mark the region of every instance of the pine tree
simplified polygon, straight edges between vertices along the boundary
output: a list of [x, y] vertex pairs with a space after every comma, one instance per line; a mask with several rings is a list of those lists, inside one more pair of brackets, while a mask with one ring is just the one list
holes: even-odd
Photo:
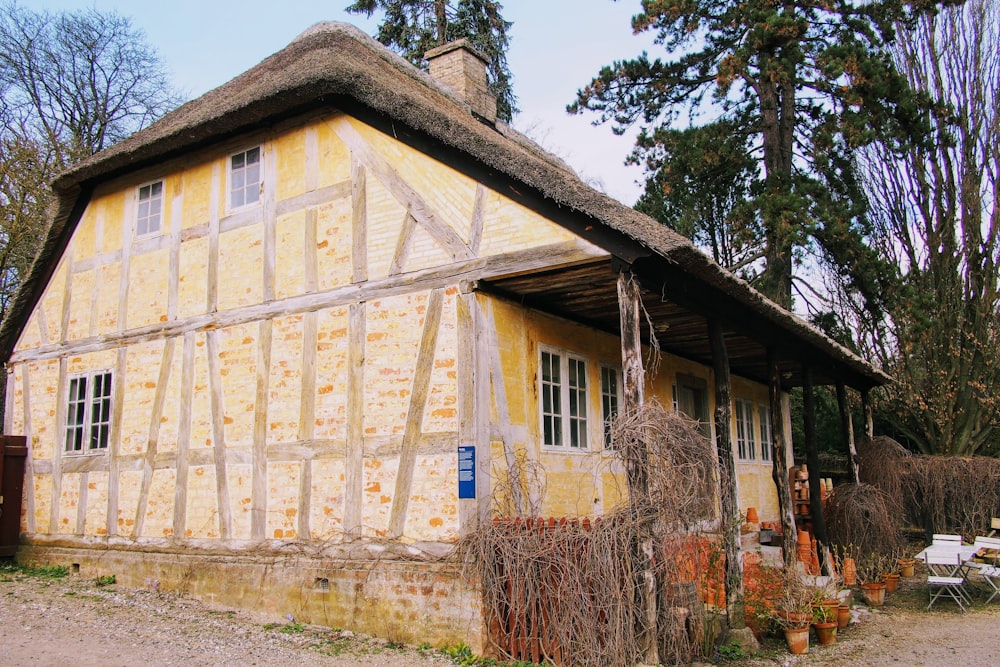
[[[656, 137], [656, 128], [671, 128], [685, 110], [693, 126], [700, 116], [711, 118], [703, 127], [725, 122], [745, 133], [748, 152], [760, 165], [752, 186], [752, 214], [762, 234], [764, 267], [756, 282], [759, 289], [782, 306], [791, 307], [794, 260], [814, 242], [838, 264], [856, 262], [862, 199], [850, 164], [853, 151], [881, 137], [892, 150], [926, 131], [926, 117], [920, 115], [921, 101], [894, 66], [888, 51], [898, 26], [910, 26], [920, 13], [934, 10], [936, 1], [886, 0], [871, 2], [816, 0], [645, 0], [632, 22], [634, 32], [656, 31], [656, 43], [664, 47], [665, 60], [644, 54], [603, 68], [590, 84], [580, 90], [569, 111], [595, 110], [601, 122], [613, 121], [619, 131], [639, 122], [647, 139]], [[636, 147], [638, 159], [664, 147], [654, 142]], [[674, 177], [666, 174], [659, 183], [661, 187]]]

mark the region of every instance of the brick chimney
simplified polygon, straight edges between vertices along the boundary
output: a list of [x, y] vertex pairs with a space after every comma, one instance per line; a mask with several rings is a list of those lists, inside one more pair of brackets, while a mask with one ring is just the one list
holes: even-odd
[[496, 100], [493, 94], [489, 91], [487, 83], [487, 58], [470, 44], [467, 39], [463, 38], [427, 51], [424, 57], [428, 61], [430, 75], [449, 87], [470, 106], [474, 114], [493, 124], [496, 119]]

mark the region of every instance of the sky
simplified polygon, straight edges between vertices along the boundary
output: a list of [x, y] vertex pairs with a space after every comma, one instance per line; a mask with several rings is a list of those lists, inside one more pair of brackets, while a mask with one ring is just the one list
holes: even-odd
[[[629, 18], [641, 9], [637, 0], [503, 0], [503, 16], [513, 23], [508, 61], [520, 111], [512, 125], [570, 164], [585, 181], [630, 206], [641, 193], [642, 169], [623, 164], [633, 145], [635, 132], [615, 137], [609, 124], [594, 126], [595, 113], [571, 116], [564, 109], [605, 64], [639, 55], [644, 50], [657, 54], [650, 35], [632, 35]], [[297, 0], [65, 0], [20, 0], [19, 4], [37, 11], [57, 11], [95, 8], [103, 12], [114, 11], [131, 18], [163, 60], [173, 83], [190, 100], [224, 83], [278, 51], [314, 23], [330, 20], [349, 22], [374, 35], [378, 15], [370, 19], [342, 11], [350, 0], [315, 1]]]

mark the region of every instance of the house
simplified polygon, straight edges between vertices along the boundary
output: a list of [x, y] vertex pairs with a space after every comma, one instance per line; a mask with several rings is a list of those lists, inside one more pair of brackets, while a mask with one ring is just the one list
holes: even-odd
[[614, 506], [624, 491], [602, 424], [624, 401], [621, 285], [632, 288], [663, 356], [656, 372], [646, 374], [645, 393], [702, 421], [711, 436], [717, 384], [710, 332], [719, 331], [731, 371], [739, 508], [754, 506], [764, 520], [779, 518], [778, 496], [771, 478], [772, 433], [787, 433], [788, 406], [771, 400], [806, 380], [865, 389], [885, 381], [882, 373], [727, 273], [677, 234], [583, 184], [567, 166], [495, 119], [481, 59], [460, 43], [431, 52], [431, 75], [420, 72], [350, 25], [318, 24], [254, 68], [60, 176], [55, 185], [60, 203], [41, 253], [0, 330], [0, 350], [8, 375], [5, 432], [28, 437], [20, 560], [66, 564], [87, 577], [113, 573], [125, 586], [149, 584], [282, 617], [421, 641], [483, 643], [480, 598], [443, 557], [459, 538], [493, 513], [492, 493], [507, 472], [525, 461], [545, 471], [546, 485], [526, 485], [503, 511], [548, 516], [595, 516]]

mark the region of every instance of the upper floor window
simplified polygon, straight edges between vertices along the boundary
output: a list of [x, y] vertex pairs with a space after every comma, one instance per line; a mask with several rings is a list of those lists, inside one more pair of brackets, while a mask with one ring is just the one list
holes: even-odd
[[771, 453], [772, 445], [770, 410], [769, 406], [765, 405], [759, 405], [758, 407], [761, 460], [769, 463], [772, 459]]
[[742, 461], [756, 461], [754, 430], [754, 407], [751, 402], [743, 399], [735, 399], [736, 434], [738, 459]]
[[234, 155], [230, 156], [230, 208], [235, 209], [257, 202], [260, 198], [261, 180], [261, 150], [259, 146]]
[[158, 181], [139, 187], [138, 192], [136, 218], [136, 236], [141, 237], [159, 233], [161, 229], [163, 189], [163, 181]]
[[587, 365], [585, 359], [542, 349], [540, 357], [540, 392], [543, 444], [547, 446], [587, 449]]
[[80, 374], [70, 378], [67, 408], [65, 452], [70, 453], [100, 452], [107, 449], [110, 431], [112, 371], [98, 371], [93, 373]]
[[621, 402], [622, 393], [621, 372], [616, 368], [601, 365], [601, 389], [604, 447], [609, 450], [613, 447], [611, 439], [611, 422], [617, 416]]

